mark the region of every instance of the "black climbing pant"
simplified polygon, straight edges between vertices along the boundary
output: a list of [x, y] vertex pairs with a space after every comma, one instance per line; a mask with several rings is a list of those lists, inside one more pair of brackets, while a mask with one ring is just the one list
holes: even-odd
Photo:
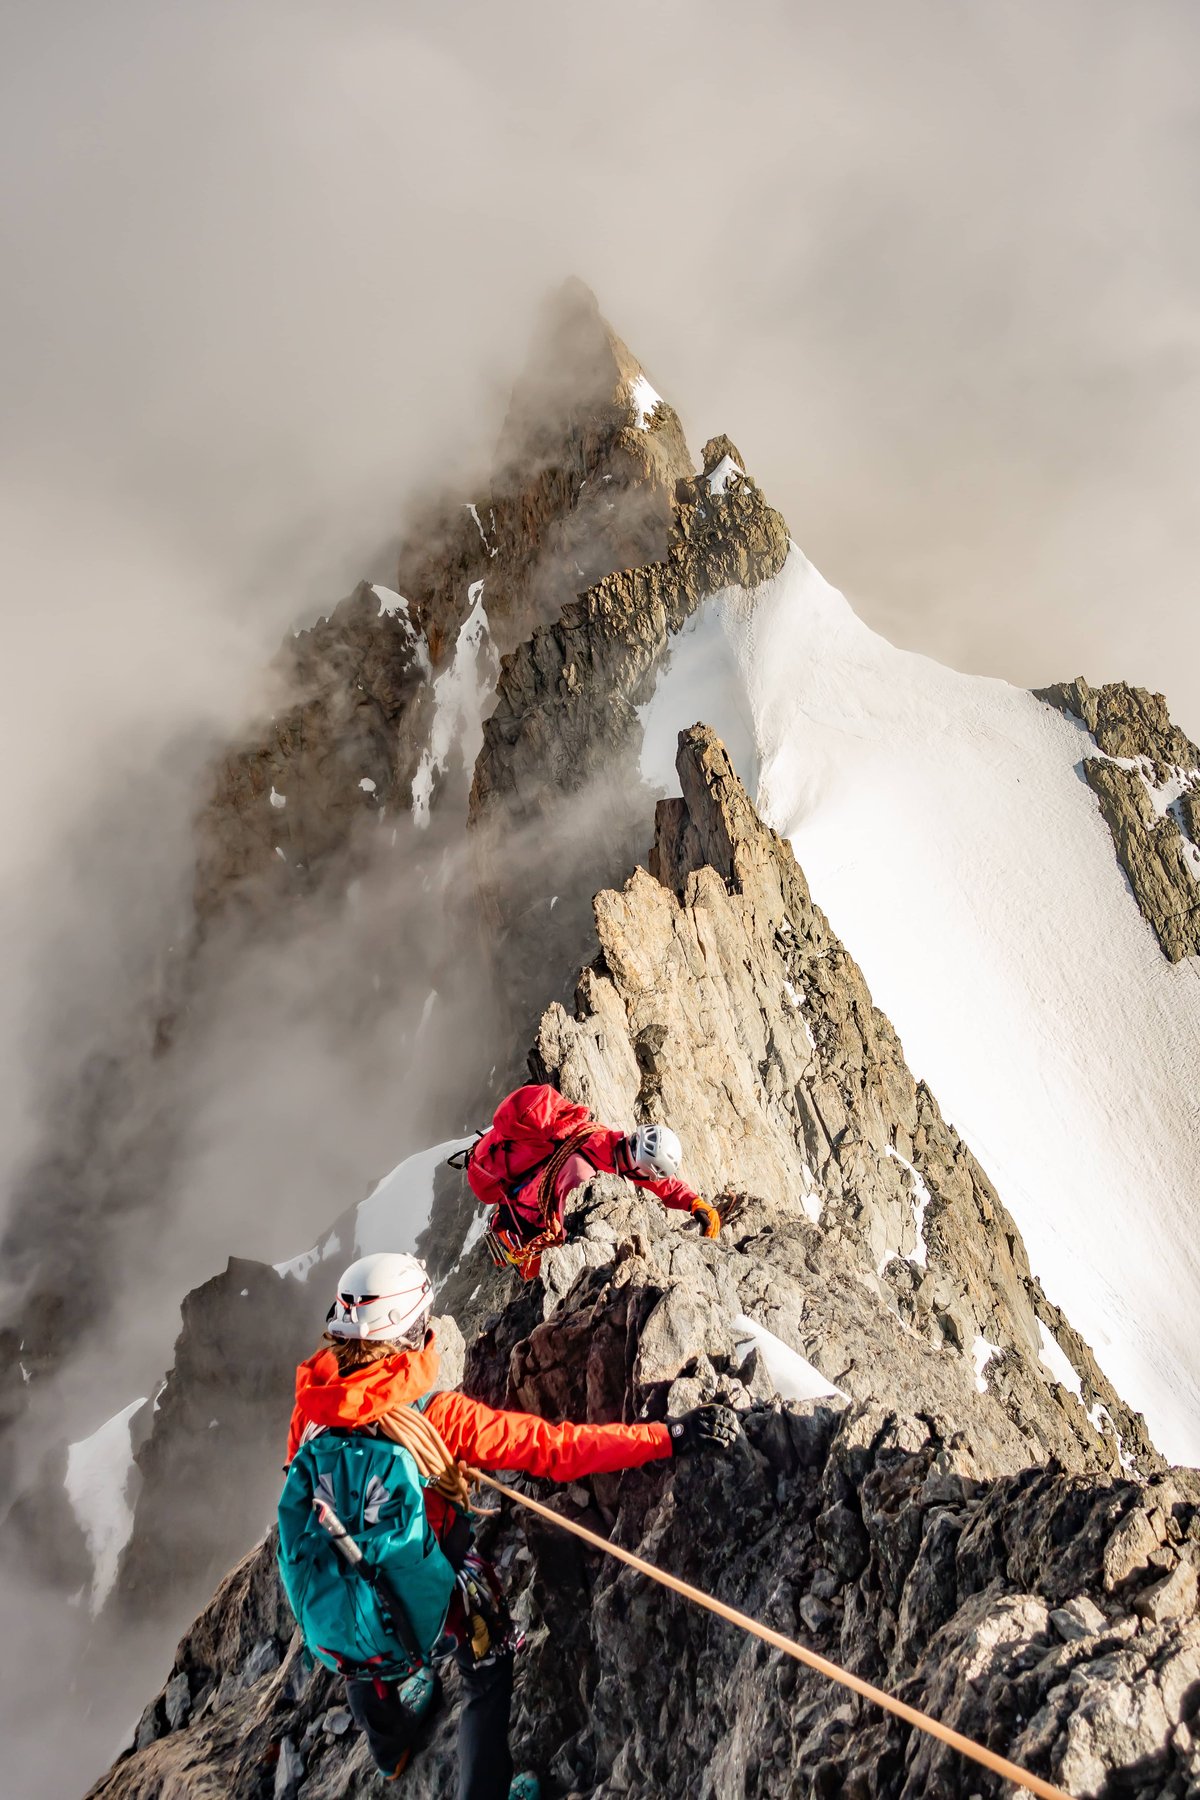
[[507, 1742], [513, 1683], [513, 1657], [510, 1651], [483, 1668], [465, 1668], [461, 1663], [463, 1701], [459, 1724], [459, 1800], [507, 1800], [514, 1767]]
[[[513, 1654], [501, 1655], [485, 1667], [475, 1668], [468, 1651], [459, 1660], [462, 1685], [462, 1703], [458, 1734], [459, 1773], [458, 1800], [507, 1800], [513, 1769], [508, 1746], [508, 1730], [513, 1680]], [[376, 1766], [392, 1774], [417, 1737], [419, 1726], [398, 1701], [396, 1685], [386, 1684], [382, 1696], [371, 1681], [346, 1680], [347, 1702], [353, 1718], [365, 1735]]]

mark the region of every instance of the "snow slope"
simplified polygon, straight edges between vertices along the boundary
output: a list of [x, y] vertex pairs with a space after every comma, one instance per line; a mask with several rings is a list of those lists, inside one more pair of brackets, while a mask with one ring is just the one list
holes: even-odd
[[[277, 1273], [305, 1282], [315, 1268], [329, 1273], [328, 1265], [337, 1264], [335, 1275], [357, 1257], [384, 1251], [415, 1252], [418, 1238], [429, 1223], [437, 1169], [454, 1153], [472, 1144], [473, 1137], [441, 1142], [410, 1155], [377, 1183], [370, 1195], [355, 1208], [352, 1241], [343, 1244], [337, 1228], [317, 1245], [297, 1256], [273, 1265]], [[479, 1232], [481, 1236], [484, 1216], [480, 1209]]]
[[437, 1169], [453, 1154], [471, 1144], [474, 1138], [463, 1138], [440, 1143], [411, 1155], [380, 1181], [369, 1197], [358, 1205], [356, 1217], [356, 1240], [353, 1253], [360, 1256], [382, 1251], [415, 1251], [417, 1239], [428, 1224], [434, 1197], [434, 1185]]
[[782, 572], [753, 597], [732, 589], [710, 601], [679, 639], [645, 716], [644, 774], [674, 793], [674, 733], [700, 716], [723, 734], [766, 819], [790, 838], [813, 891], [902, 1038], [907, 1058], [982, 1162], [1022, 1230], [1036, 1274], [1086, 1338], [1119, 1391], [1145, 1414], [1158, 1445], [1171, 1458], [1200, 1463], [1200, 1247], [1196, 1233], [1200, 1204], [1200, 968], [1167, 963], [1136, 907], [1080, 764], [1095, 748], [1082, 728], [1018, 688], [950, 670], [876, 637], [794, 546]]

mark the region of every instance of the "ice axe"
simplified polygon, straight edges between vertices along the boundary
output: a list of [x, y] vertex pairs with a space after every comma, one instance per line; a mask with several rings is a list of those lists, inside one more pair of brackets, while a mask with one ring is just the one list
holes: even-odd
[[418, 1642], [403, 1602], [384, 1572], [365, 1558], [361, 1549], [329, 1501], [319, 1494], [313, 1494], [312, 1503], [319, 1524], [329, 1537], [336, 1552], [354, 1573], [374, 1589], [382, 1607], [405, 1650], [416, 1667], [425, 1666], [427, 1659]]

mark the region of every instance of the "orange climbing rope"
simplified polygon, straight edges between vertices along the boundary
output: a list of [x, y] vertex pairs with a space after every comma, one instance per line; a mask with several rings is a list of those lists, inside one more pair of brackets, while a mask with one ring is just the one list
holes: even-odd
[[475, 1470], [464, 1470], [469, 1480], [489, 1487], [601, 1551], [740, 1628], [951, 1747], [972, 1760], [1044, 1800], [1072, 1800], [1065, 1791], [1035, 1775], [788, 1638], [591, 1531], [537, 1501]]

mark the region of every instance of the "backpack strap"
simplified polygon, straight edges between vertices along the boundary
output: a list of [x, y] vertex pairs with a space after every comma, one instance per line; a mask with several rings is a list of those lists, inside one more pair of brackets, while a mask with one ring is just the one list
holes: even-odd
[[485, 1130], [476, 1130], [475, 1137], [473, 1143], [451, 1154], [446, 1160], [446, 1166], [459, 1171], [465, 1170], [477, 1146], [485, 1134]]

